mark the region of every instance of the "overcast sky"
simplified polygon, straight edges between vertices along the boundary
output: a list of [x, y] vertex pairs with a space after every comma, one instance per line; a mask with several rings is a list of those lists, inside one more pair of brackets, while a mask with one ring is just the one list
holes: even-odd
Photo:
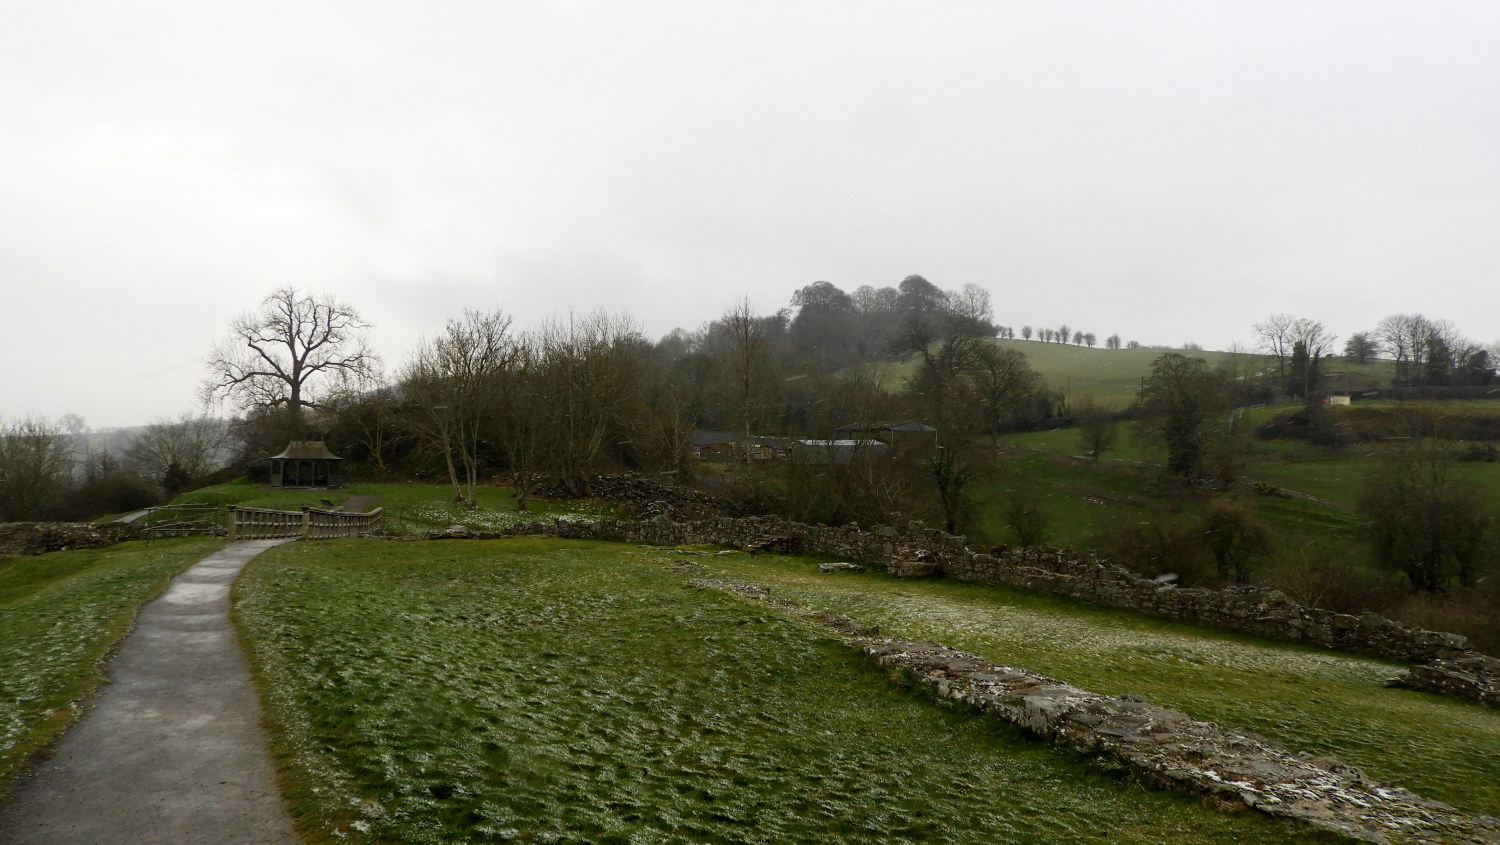
[[281, 284], [339, 296], [373, 322], [372, 341], [393, 366], [464, 307], [506, 309], [523, 328], [567, 311], [628, 311], [651, 337], [711, 320], [740, 298], [769, 313], [810, 282], [886, 286], [916, 272], [945, 289], [975, 283], [991, 290], [999, 324], [1069, 326], [1157, 345], [1249, 343], [1251, 323], [1278, 311], [1319, 319], [1342, 338], [1398, 311], [1449, 319], [1482, 343], [1500, 339], [1500, 3], [1484, 2], [789, 2], [74, 2], [0, 2], [0, 418], [77, 413], [95, 428], [139, 424], [193, 410], [204, 356], [231, 320]]

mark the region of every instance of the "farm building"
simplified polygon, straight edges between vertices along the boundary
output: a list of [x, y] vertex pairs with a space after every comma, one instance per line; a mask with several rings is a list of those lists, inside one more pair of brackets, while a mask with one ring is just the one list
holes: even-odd
[[798, 440], [794, 442], [794, 456], [797, 460], [811, 464], [845, 464], [854, 460], [857, 456], [885, 454], [889, 448], [885, 443], [869, 439], [861, 440], [846, 439], [842, 440]]
[[786, 447], [784, 439], [757, 435], [746, 435], [740, 432], [700, 430], [692, 432], [690, 446], [693, 456], [700, 460], [763, 460], [786, 456]]
[[843, 438], [866, 440], [876, 440], [886, 444], [899, 453], [921, 452], [936, 446], [938, 429], [916, 420], [844, 426], [838, 429], [836, 433]]

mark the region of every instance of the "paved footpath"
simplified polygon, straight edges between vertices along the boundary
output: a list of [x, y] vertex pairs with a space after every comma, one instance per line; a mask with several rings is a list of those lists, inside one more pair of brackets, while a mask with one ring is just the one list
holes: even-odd
[[247, 561], [283, 540], [234, 542], [176, 576], [165, 593], [142, 608], [135, 627], [107, 667], [107, 679], [77, 725], [59, 740], [54, 754], [0, 803], [0, 843], [7, 845], [146, 845], [294, 845], [298, 843], [274, 780], [257, 699], [228, 616], [230, 587]]

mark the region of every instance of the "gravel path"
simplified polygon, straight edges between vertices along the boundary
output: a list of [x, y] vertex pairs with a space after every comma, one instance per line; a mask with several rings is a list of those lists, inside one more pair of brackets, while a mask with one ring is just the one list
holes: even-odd
[[277, 788], [246, 663], [228, 618], [230, 586], [249, 559], [284, 540], [234, 542], [177, 576], [165, 593], [142, 608], [134, 629], [107, 668], [107, 680], [78, 724], [58, 742], [53, 756], [17, 785], [0, 809], [0, 844], [41, 845], [168, 843], [216, 843], [220, 845], [294, 845], [298, 843]]

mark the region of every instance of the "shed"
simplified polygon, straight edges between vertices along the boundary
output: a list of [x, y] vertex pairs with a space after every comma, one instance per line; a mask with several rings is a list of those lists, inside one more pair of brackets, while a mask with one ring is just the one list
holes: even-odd
[[342, 459], [332, 454], [322, 440], [316, 441], [291, 441], [282, 452], [269, 458], [270, 482], [271, 487], [335, 487], [339, 485], [338, 464]]
[[890, 446], [897, 454], [908, 455], [928, 453], [937, 443], [937, 429], [918, 420], [847, 425], [836, 430], [839, 437], [858, 439], [874, 439]]
[[796, 458], [808, 464], [848, 464], [860, 455], [874, 455], [881, 454], [888, 448], [886, 444], [876, 440], [845, 440], [797, 440], [794, 445]]

